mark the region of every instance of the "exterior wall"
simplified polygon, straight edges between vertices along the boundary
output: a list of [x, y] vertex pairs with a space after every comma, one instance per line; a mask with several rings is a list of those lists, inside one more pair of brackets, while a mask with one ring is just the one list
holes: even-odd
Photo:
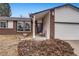
[[79, 23], [79, 10], [76, 9], [68, 6], [63, 6], [65, 7], [56, 8], [55, 11], [55, 22], [75, 22]]
[[25, 31], [27, 32], [17, 32], [17, 21], [8, 21], [8, 28], [2, 28], [4, 29], [0, 28], [0, 35], [9, 35], [20, 34], [24, 34], [22, 33], [26, 34], [25, 33], [29, 35], [33, 32], [30, 31], [30, 32]]
[[[16, 34], [16, 21], [13, 21], [13, 28], [6, 28], [4, 29], [0, 28], [0, 35], [5, 35], [12, 34]], [[9, 23], [8, 22], [8, 24], [9, 24]], [[12, 23], [11, 24], [12, 26]]]
[[48, 40], [50, 37], [50, 18], [49, 13], [45, 15], [43, 26], [43, 33], [45, 33]]
[[8, 28], [13, 29], [13, 21], [8, 21]]
[[[79, 40], [79, 24], [71, 24], [59, 23], [55, 23], [55, 38], [58, 38], [64, 40]], [[75, 9], [71, 7], [65, 6], [66, 7], [62, 7], [55, 9], [55, 22], [64, 22], [75, 23], [79, 23], [79, 10]]]
[[60, 23], [57, 24], [56, 22], [55, 27], [55, 38], [58, 38], [64, 40], [79, 40], [79, 24], [58, 24]]

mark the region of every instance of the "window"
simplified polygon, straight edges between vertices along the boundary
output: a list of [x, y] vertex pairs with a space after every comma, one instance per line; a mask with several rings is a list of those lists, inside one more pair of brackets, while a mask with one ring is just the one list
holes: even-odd
[[31, 29], [31, 23], [29, 22], [19, 22], [21, 21], [17, 22], [17, 31], [30, 31]]
[[7, 21], [0, 21], [0, 28], [7, 28]]
[[30, 31], [31, 29], [31, 24], [27, 22], [26, 24], [25, 22], [25, 31]]
[[23, 22], [18, 22], [17, 27], [18, 32], [19, 31], [23, 31]]

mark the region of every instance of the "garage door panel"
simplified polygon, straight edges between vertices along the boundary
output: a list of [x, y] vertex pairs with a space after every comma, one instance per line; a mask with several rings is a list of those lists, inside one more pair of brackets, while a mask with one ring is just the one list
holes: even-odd
[[69, 39], [67, 40], [71, 39], [69, 40], [75, 40], [73, 39], [78, 40], [79, 40], [79, 24], [61, 24], [55, 23], [55, 38], [59, 38], [65, 40]]

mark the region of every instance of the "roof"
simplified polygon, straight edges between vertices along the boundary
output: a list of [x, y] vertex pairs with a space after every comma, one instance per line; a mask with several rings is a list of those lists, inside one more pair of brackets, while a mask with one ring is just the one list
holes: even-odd
[[2, 17], [1, 15], [0, 20], [7, 20], [12, 21], [10, 20], [15, 21], [31, 21], [31, 18], [27, 18], [15, 17]]
[[42, 11], [30, 14], [30, 16], [33, 15], [46, 11], [53, 10], [57, 8], [59, 8], [65, 6], [69, 6], [73, 7], [77, 9], [79, 9], [79, 8], [71, 4], [67, 3], [66, 4], [59, 6], [52, 8], [47, 9]]

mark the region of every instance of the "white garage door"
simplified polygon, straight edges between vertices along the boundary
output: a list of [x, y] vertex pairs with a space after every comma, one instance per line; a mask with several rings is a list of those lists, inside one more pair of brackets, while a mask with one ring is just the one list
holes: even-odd
[[59, 38], [63, 40], [79, 40], [79, 24], [65, 24], [55, 23], [55, 38]]

